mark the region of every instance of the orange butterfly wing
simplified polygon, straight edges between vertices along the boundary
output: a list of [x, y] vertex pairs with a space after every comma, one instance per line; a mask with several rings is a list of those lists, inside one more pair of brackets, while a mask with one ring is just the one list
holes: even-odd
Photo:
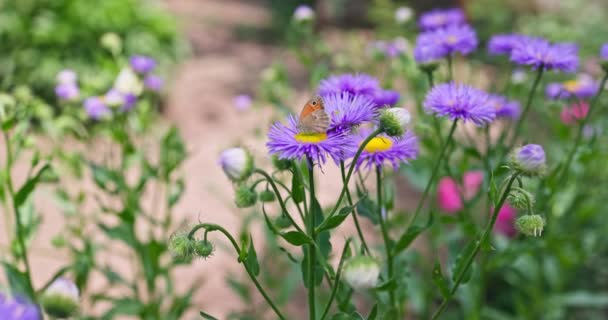
[[317, 96], [308, 101], [303, 108], [300, 114], [298, 125], [298, 129], [302, 132], [309, 133], [321, 133], [327, 131], [330, 123], [329, 117], [325, 111], [323, 100], [320, 96]]

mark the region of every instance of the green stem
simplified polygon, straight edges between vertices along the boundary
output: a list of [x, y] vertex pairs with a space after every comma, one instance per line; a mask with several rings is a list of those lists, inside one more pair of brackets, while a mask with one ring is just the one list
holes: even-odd
[[348, 188], [348, 184], [349, 182], [357, 162], [362, 152], [369, 142], [375, 137], [383, 131], [381, 129], [377, 129], [371, 133], [361, 144], [355, 155], [351, 164], [342, 189], [336, 204], [332, 210], [328, 215], [326, 219], [332, 217], [337, 211], [340, 205], [342, 200], [345, 195]]
[[[368, 246], [358, 220], [356, 209], [353, 209], [351, 216], [352, 215], [357, 232], [359, 238], [362, 244], [364, 250], [368, 255], [372, 253], [371, 252]], [[343, 160], [341, 160], [340, 163], [341, 175], [343, 183], [346, 184], [346, 178], [345, 165]], [[347, 187], [346, 198], [347, 196], [348, 205], [352, 207], [353, 203], [352, 198], [350, 192]]]
[[[225, 235], [229, 240], [233, 246], [236, 252], [239, 257], [241, 256], [241, 250], [236, 241], [228, 231], [222, 227], [218, 225], [214, 224], [203, 223], [195, 226], [189, 233], [188, 237], [192, 238], [196, 231], [202, 228], [209, 232], [214, 231], [218, 231]], [[248, 264], [242, 263], [247, 273], [258, 290], [262, 295], [278, 317], [281, 319], [286, 319], [277, 307], [258, 281], [253, 273], [247, 265]]]
[[334, 299], [337, 292], [338, 286], [339, 288], [343, 265], [345, 261], [346, 254], [348, 251], [349, 245], [351, 241], [351, 238], [348, 238], [346, 241], [340, 258], [335, 280], [330, 297], [325, 307], [322, 315], [321, 320], [325, 319], [329, 311]]
[[304, 232], [298, 224], [293, 219], [286, 208], [285, 202], [284, 202], [282, 197], [274, 181], [270, 175], [263, 170], [261, 169], [256, 168], [253, 173], [257, 173], [265, 177], [268, 182], [271, 186], [276, 195], [284, 215], [289, 219], [292, 224], [298, 231], [303, 232]]
[[[382, 186], [382, 167], [378, 165], [376, 168], [377, 196], [378, 208], [377, 213], [378, 217], [384, 244], [386, 254], [388, 282], [389, 281], [393, 280], [393, 258], [391, 252], [390, 242], [390, 238], [388, 234], [388, 230], [382, 213], [383, 209]], [[394, 289], [392, 287], [389, 291], [390, 305], [393, 309], [396, 305]]]
[[308, 275], [307, 279], [309, 314], [309, 319], [314, 320], [316, 319], [316, 308], [315, 291], [316, 281], [315, 277], [316, 253], [315, 247], [316, 241], [315, 230], [315, 214], [314, 210], [316, 198], [315, 197], [314, 175], [313, 168], [314, 164], [311, 158], [307, 157], [308, 167], [309, 184], [310, 208], [312, 209], [307, 212], [307, 222], [306, 226], [308, 236], [315, 242], [307, 246], [308, 254]]
[[418, 204], [412, 219], [410, 223], [414, 223], [420, 212], [423, 206], [433, 184], [437, 177], [441, 163], [445, 155], [449, 145], [453, 137], [457, 124], [457, 120], [454, 120], [452, 126], [448, 135], [446, 139], [442, 145], [440, 153], [438, 158], [433, 169], [431, 176], [425, 188], [421, 198]]
[[[443, 138], [441, 135], [441, 126], [438, 118], [434, 116], [432, 116], [433, 125], [440, 145], [443, 143]], [[427, 78], [429, 86], [429, 90], [433, 89], [434, 84], [433, 71], [431, 70], [425, 70], [426, 75], [427, 73]]]
[[456, 292], [464, 277], [471, 265], [474, 259], [489, 236], [492, 231], [498, 216], [498, 214], [509, 194], [512, 184], [517, 178], [518, 174], [516, 173], [511, 176], [501, 197], [498, 203], [495, 207], [490, 221], [480, 239], [476, 243], [474, 249], [465, 261], [465, 265], [461, 272], [457, 276], [454, 284], [449, 294], [442, 302], [440, 306], [431, 319], [437, 319], [445, 309], [448, 303]]
[[[520, 117], [517, 122], [513, 132], [513, 135], [506, 151], [508, 152], [512, 148], [516, 141], [519, 135], [526, 117], [530, 110], [537, 89], [543, 74], [544, 68], [543, 66], [540, 66], [538, 70], [537, 74], [530, 92], [527, 99], [526, 105]], [[501, 144], [504, 139], [501, 139]]]
[[453, 81], [453, 58], [451, 54], [450, 54], [445, 58], [447, 59], [448, 67], [448, 79], [449, 81]]
[[590, 103], [588, 112], [585, 118], [581, 122], [578, 129], [577, 135], [575, 139], [574, 145], [567, 158], [566, 163], [562, 171], [560, 179], [557, 181], [561, 181], [566, 178], [568, 172], [574, 157], [582, 140], [585, 125], [587, 124], [590, 118], [596, 104], [605, 87], [606, 83], [608, 80], [608, 73], [607, 71], [600, 83], [600, 85], [597, 94], [593, 98]]
[[28, 257], [25, 241], [24, 228], [19, 209], [15, 203], [16, 194], [14, 190], [11, 171], [13, 164], [13, 154], [12, 145], [9, 134], [5, 131], [2, 132], [5, 140], [6, 154], [6, 184], [11, 200], [11, 204], [15, 218], [15, 224], [17, 241], [21, 251], [21, 258], [25, 266], [25, 273], [29, 294], [33, 296], [29, 297], [35, 301], [34, 290], [31, 275], [31, 269]]

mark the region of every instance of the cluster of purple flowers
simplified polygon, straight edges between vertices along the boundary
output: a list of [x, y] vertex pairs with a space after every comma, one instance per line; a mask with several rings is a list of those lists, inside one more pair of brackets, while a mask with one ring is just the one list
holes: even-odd
[[[159, 92], [163, 86], [163, 79], [157, 75], [152, 73], [158, 64], [155, 59], [145, 56], [137, 55], [132, 57], [129, 62], [129, 67], [123, 68], [117, 77], [111, 89], [102, 95], [86, 97], [82, 103], [85, 111], [89, 117], [95, 120], [99, 120], [111, 116], [113, 107], [123, 112], [131, 110], [137, 102], [138, 97], [142, 94], [144, 88], [153, 92]], [[57, 97], [63, 101], [78, 101], [80, 94], [77, 82], [77, 76], [75, 72], [71, 70], [62, 70], [57, 77], [58, 84], [55, 90]]]
[[422, 64], [432, 63], [443, 58], [459, 53], [463, 55], [467, 55], [475, 50], [478, 45], [478, 40], [474, 29], [466, 23], [464, 12], [459, 9], [450, 9], [448, 10], [436, 10], [423, 14], [419, 20], [419, 25], [423, 31], [417, 38], [414, 50], [414, 57], [417, 63]]
[[548, 84], [545, 90], [546, 96], [551, 99], [557, 100], [566, 99], [573, 97], [580, 99], [587, 99], [593, 97], [598, 92], [599, 84], [591, 77], [587, 75], [582, 75], [575, 79], [563, 82], [555, 82]]
[[[379, 110], [392, 106], [398, 102], [399, 96], [398, 92], [381, 89], [377, 79], [366, 74], [345, 74], [331, 77], [321, 81], [318, 92], [323, 98], [326, 112], [331, 120], [327, 132], [319, 133], [307, 133], [298, 131], [298, 119], [294, 116], [290, 116], [286, 124], [277, 123], [272, 126], [268, 134], [269, 140], [267, 145], [271, 154], [275, 154], [282, 159], [302, 159], [307, 157], [318, 163], [325, 163], [329, 157], [337, 162], [343, 160], [347, 160], [353, 157], [361, 143], [370, 132], [365, 128], [377, 125]], [[397, 138], [385, 136], [379, 136], [373, 139], [363, 151], [357, 162], [357, 166], [366, 166], [389, 164], [396, 166], [416, 157], [418, 148], [417, 138], [413, 133], [407, 132], [404, 136]]]
[[390, 58], [395, 58], [406, 54], [408, 50], [409, 45], [406, 39], [401, 37], [397, 37], [391, 41], [385, 41], [381, 40], [375, 41], [371, 43], [368, 49], [372, 55], [376, 56], [380, 56]]

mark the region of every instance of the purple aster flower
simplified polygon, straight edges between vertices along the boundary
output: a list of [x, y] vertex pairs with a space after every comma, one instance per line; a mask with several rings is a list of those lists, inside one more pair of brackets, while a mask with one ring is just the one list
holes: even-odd
[[85, 110], [90, 117], [95, 120], [99, 120], [111, 114], [111, 110], [104, 102], [102, 98], [98, 97], [89, 97], [83, 103]]
[[434, 86], [427, 95], [424, 102], [425, 112], [441, 116], [447, 117], [451, 120], [461, 120], [464, 122], [470, 121], [479, 126], [487, 124], [495, 119], [496, 115], [496, 109], [488, 99], [488, 94], [483, 91], [464, 84], [457, 84], [452, 82], [450, 83], [445, 83]]
[[60, 71], [57, 75], [57, 82], [60, 84], [72, 84], [76, 83], [77, 79], [77, 75], [76, 72], [70, 69], [65, 69]]
[[249, 95], [245, 94], [240, 94], [242, 95], [237, 95], [233, 100], [233, 104], [237, 110], [242, 111], [249, 109], [252, 105], [253, 102], [251, 97]]
[[542, 68], [545, 70], [554, 70], [566, 72], [574, 72], [577, 70], [579, 61], [578, 53], [578, 49], [576, 45], [571, 43], [560, 43], [552, 44], [547, 40], [540, 38], [528, 38], [522, 40], [519, 45], [516, 45], [511, 52], [511, 61], [521, 65], [528, 65], [535, 69]]
[[523, 35], [517, 34], [500, 34], [492, 36], [488, 44], [488, 49], [489, 53], [495, 55], [499, 55], [503, 54], [510, 55], [515, 46], [519, 45], [523, 41], [529, 37]]
[[470, 26], [466, 25], [458, 26], [457, 24], [444, 28], [426, 32], [418, 36], [416, 48], [420, 48], [415, 53], [415, 58], [419, 56], [416, 60], [420, 62], [424, 60], [432, 60], [432, 58], [439, 58], [456, 53], [460, 53], [465, 56], [475, 50], [478, 44], [476, 33]]
[[450, 26], [464, 24], [466, 20], [463, 10], [456, 8], [451, 9], [438, 9], [432, 10], [421, 15], [418, 22], [419, 25], [422, 30], [433, 30]]
[[330, 124], [329, 131], [346, 131], [365, 122], [370, 121], [375, 117], [375, 104], [369, 97], [361, 95], [354, 95], [347, 93], [343, 94], [333, 94], [323, 97], [324, 106], [327, 113], [330, 117]]
[[0, 319], [7, 320], [41, 320], [42, 318], [39, 308], [35, 305], [29, 302], [22, 298], [18, 297], [8, 297], [0, 292]]
[[499, 95], [488, 95], [489, 102], [496, 110], [496, 118], [504, 118], [514, 120], [518, 119], [521, 114], [521, 108], [520, 104], [516, 101], [509, 101], [506, 97]]
[[132, 110], [135, 105], [137, 102], [137, 96], [131, 93], [126, 93], [128, 94], [124, 94], [124, 102], [120, 109], [121, 111], [126, 112]]
[[66, 101], [71, 101], [77, 99], [79, 95], [79, 89], [77, 84], [75, 83], [59, 83], [55, 88], [55, 93], [57, 97], [61, 100]]
[[139, 55], [135, 55], [130, 58], [130, 65], [132, 69], [136, 72], [141, 74], [145, 74], [150, 72], [155, 69], [156, 65], [156, 60], [148, 56]]
[[299, 5], [294, 11], [293, 18], [294, 20], [299, 21], [309, 21], [315, 18], [315, 14], [314, 10], [309, 6], [307, 5]]
[[393, 106], [397, 104], [399, 102], [400, 96], [399, 92], [392, 90], [379, 90], [373, 95], [375, 104], [379, 108], [387, 106]]
[[[411, 131], [407, 131], [402, 137], [390, 137], [385, 134], [381, 134], [371, 139], [365, 147], [357, 161], [357, 170], [362, 166], [366, 169], [375, 166], [381, 166], [386, 163], [393, 166], [396, 170], [401, 163], [407, 163], [417, 157], [419, 148], [417, 137]], [[354, 145], [359, 146], [370, 134], [370, 130], [362, 130], [359, 134], [352, 136], [354, 140]], [[349, 154], [350, 158], [354, 156], [356, 152], [356, 148], [352, 148]]]
[[293, 116], [289, 116], [287, 124], [279, 123], [275, 123], [270, 129], [268, 135], [269, 140], [267, 144], [270, 154], [275, 154], [281, 159], [301, 159], [305, 157], [309, 157], [315, 162], [320, 164], [326, 162], [328, 156], [337, 161], [344, 159], [346, 153], [352, 146], [352, 141], [345, 132], [340, 132], [336, 131], [325, 133], [300, 133], [297, 128], [297, 124], [298, 120]]
[[157, 92], [161, 91], [162, 87], [163, 87], [164, 83], [163, 79], [159, 76], [158, 75], [148, 74], [144, 79], [144, 86], [148, 89], [152, 91]]
[[608, 43], [604, 44], [603, 44], [600, 50], [600, 59], [608, 61]]
[[556, 100], [563, 99], [567, 99], [574, 96], [580, 99], [585, 99], [593, 97], [597, 92], [600, 86], [589, 75], [581, 75], [576, 79], [567, 81], [560, 83], [551, 83], [547, 85], [545, 92], [547, 97]]
[[333, 94], [348, 93], [354, 95], [358, 95], [358, 94], [371, 96], [375, 94], [380, 88], [379, 82], [376, 78], [366, 74], [343, 74], [328, 77], [328, 78], [320, 81], [318, 93], [322, 96], [325, 96]]

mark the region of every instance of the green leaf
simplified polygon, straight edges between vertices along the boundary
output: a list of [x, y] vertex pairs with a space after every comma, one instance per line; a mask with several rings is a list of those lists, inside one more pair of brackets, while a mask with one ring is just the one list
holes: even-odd
[[98, 187], [112, 194], [116, 194], [126, 186], [124, 182], [123, 177], [115, 171], [105, 167], [91, 163], [90, 166], [93, 175], [94, 181]]
[[285, 233], [281, 233], [281, 237], [282, 237], [288, 242], [293, 245], [297, 246], [301, 246], [305, 244], [309, 244], [313, 243], [313, 241], [310, 237], [303, 233], [298, 231], [290, 231]]
[[200, 311], [200, 314], [203, 319], [210, 320], [218, 320], [218, 318], [212, 316], [202, 311]]
[[298, 168], [296, 168], [297, 164], [295, 162], [293, 163], [294, 169], [293, 167], [292, 183], [291, 188], [292, 194], [292, 198], [295, 203], [299, 203], [303, 201], [305, 197], [305, 193], [304, 186], [298, 174], [297, 173]]
[[166, 181], [168, 181], [171, 174], [186, 158], [186, 149], [178, 130], [176, 127], [171, 127], [170, 129], [163, 138], [161, 143], [159, 167], [161, 177]]
[[29, 298], [30, 300], [34, 300], [34, 293], [29, 285], [29, 281], [27, 277], [26, 273], [22, 272], [7, 262], [2, 262], [6, 279], [8, 280], [9, 288], [10, 286], [11, 293]]
[[323, 222], [317, 227], [315, 231], [317, 234], [323, 231], [327, 231], [333, 229], [337, 227], [347, 218], [350, 213], [354, 210], [355, 206], [348, 206], [341, 209], [339, 213], [327, 219], [323, 220]]
[[257, 257], [257, 254], [254, 246], [252, 237], [250, 235], [249, 242], [249, 246], [247, 251], [247, 255], [245, 259], [244, 264], [248, 266], [254, 276], [258, 276], [260, 272], [260, 268]]
[[442, 296], [445, 298], [449, 297], [450, 291], [449, 285], [448, 282], [443, 275], [442, 272], [440, 263], [437, 261], [433, 269], [432, 274], [432, 279], [435, 284], [439, 289]]
[[418, 235], [427, 229], [431, 227], [434, 221], [434, 211], [431, 211], [429, 218], [424, 226], [411, 225], [401, 237], [397, 241], [395, 245], [392, 250], [393, 255], [397, 255], [404, 250], [408, 248], [411, 243], [416, 239]]
[[51, 168], [49, 164], [45, 164], [41, 169], [20, 188], [17, 192], [15, 196], [14, 202], [16, 207], [20, 207], [25, 202], [36, 186], [41, 180], [46, 171], [50, 170]]
[[[452, 281], [456, 281], [456, 277], [463, 272], [466, 266], [466, 262], [471, 255], [475, 249], [476, 243], [480, 240], [475, 239], [469, 242], [458, 255], [455, 262], [454, 266], [452, 270]], [[468, 282], [472, 273], [472, 269], [473, 268], [469, 267], [461, 283], [462, 284]]]
[[369, 219], [376, 226], [379, 222], [377, 215], [377, 207], [376, 203], [367, 197], [365, 197], [360, 200], [359, 201], [356, 206], [358, 214]]
[[378, 306], [379, 305], [375, 304], [367, 317], [367, 320], [375, 320], [377, 316], [378, 312]]
[[379, 291], [387, 291], [391, 290], [396, 289], [397, 285], [395, 279], [390, 279], [380, 284], [374, 288], [374, 290]]

